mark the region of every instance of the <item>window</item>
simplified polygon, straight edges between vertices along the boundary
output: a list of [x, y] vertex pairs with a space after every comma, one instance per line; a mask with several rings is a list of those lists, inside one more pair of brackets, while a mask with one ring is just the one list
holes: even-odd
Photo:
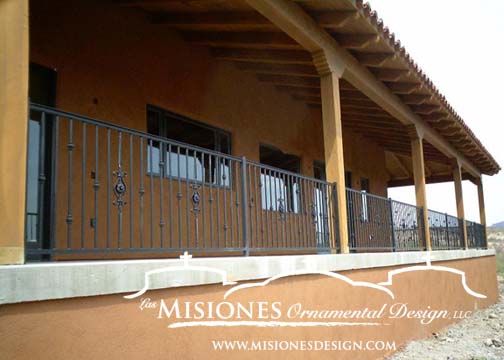
[[369, 205], [367, 193], [369, 193], [370, 186], [369, 183], [369, 179], [367, 178], [361, 178], [362, 203], [362, 207], [361, 220], [365, 222], [369, 221]]
[[230, 154], [230, 134], [223, 130], [206, 125], [162, 109], [147, 105], [147, 133], [201, 148], [201, 149], [175, 144], [160, 143], [160, 141], [148, 140], [147, 149], [147, 172], [159, 175], [161, 161], [164, 165], [165, 169], [163, 176], [187, 179], [195, 181], [217, 184], [217, 179], [220, 179], [219, 184], [228, 187], [230, 183], [230, 176], [229, 161], [215, 155], [211, 155], [203, 150], [204, 149], [220, 152], [226, 154]]
[[[300, 198], [301, 200], [300, 187], [297, 178], [273, 171], [267, 169], [263, 169], [261, 175], [261, 192], [262, 208], [266, 210], [286, 212], [287, 211], [296, 213], [300, 212], [301, 207]], [[267, 145], [260, 145], [260, 163], [292, 172], [299, 173], [300, 167], [300, 158], [294, 155], [282, 153], [282, 151]]]

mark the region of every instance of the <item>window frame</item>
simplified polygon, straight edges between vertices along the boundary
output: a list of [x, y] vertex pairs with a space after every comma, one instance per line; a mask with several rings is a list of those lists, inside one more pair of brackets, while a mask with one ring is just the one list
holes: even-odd
[[[162, 138], [171, 144], [162, 143], [160, 147], [159, 140], [151, 140], [157, 143], [153, 148], [160, 150], [165, 165], [165, 169], [161, 175], [158, 166], [157, 171], [153, 163], [154, 172], [150, 167], [150, 162], [148, 157], [151, 153], [149, 145], [151, 139], [147, 139], [146, 160], [146, 167], [145, 176], [152, 176], [161, 177], [166, 179], [188, 181], [195, 183], [214, 186], [224, 188], [232, 188], [232, 167], [229, 163], [232, 161], [226, 157], [231, 156], [232, 140], [231, 132], [190, 118], [162, 108], [158, 106], [146, 104], [146, 124], [148, 134]], [[224, 164], [228, 163], [227, 167], [229, 170], [226, 182], [224, 183], [218, 181], [221, 177], [221, 166], [217, 166], [216, 160], [212, 162], [213, 170], [210, 175], [215, 174], [215, 179], [211, 179], [207, 180], [205, 174], [205, 167], [206, 161], [200, 165], [202, 169], [202, 180], [198, 179], [198, 166], [192, 177], [184, 175], [181, 170], [177, 171], [177, 175], [173, 175], [168, 169], [167, 165], [173, 162], [167, 160], [171, 154], [177, 154], [182, 158], [192, 157], [194, 160], [199, 158], [194, 155], [186, 155], [188, 151], [183, 152], [177, 152], [176, 149], [188, 149], [191, 152], [200, 151], [205, 154], [212, 153], [218, 153], [223, 155], [220, 161]], [[166, 122], [166, 118], [173, 118], [179, 121], [211, 131], [213, 133], [214, 145], [214, 149], [210, 149], [168, 137]], [[150, 111], [157, 113], [159, 124], [159, 134], [150, 133], [148, 128]], [[227, 141], [227, 153], [222, 151], [221, 145], [223, 136]], [[168, 153], [168, 147], [171, 147], [172, 151]], [[212, 154], [212, 157], [218, 157], [218, 154]]]

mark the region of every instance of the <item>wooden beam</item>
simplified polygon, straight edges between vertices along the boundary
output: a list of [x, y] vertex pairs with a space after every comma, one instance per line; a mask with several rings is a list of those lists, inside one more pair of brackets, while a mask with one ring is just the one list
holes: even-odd
[[391, 152], [389, 152], [389, 153], [391, 157], [395, 162], [397, 166], [401, 169], [406, 177], [411, 177], [412, 175], [411, 171], [405, 166], [397, 155]]
[[186, 41], [197, 44], [215, 47], [250, 48], [265, 49], [301, 49], [300, 45], [287, 35], [283, 33], [257, 32], [202, 32], [193, 31], [189, 32], [183, 32], [182, 36]]
[[399, 95], [399, 96], [404, 103], [408, 105], [419, 105], [424, 103], [427, 102], [432, 99], [432, 96], [427, 94], [405, 94], [403, 95]]
[[0, 237], [0, 265], [17, 264], [24, 264], [25, 254], [25, 207], [27, 168], [28, 106], [29, 62], [29, 0], [2, 0], [0, 4], [0, 125], [1, 132], [0, 141], [0, 193], [1, 204], [0, 209], [0, 226], [2, 233]]
[[[449, 173], [450, 174], [443, 174], [433, 175], [429, 177], [426, 177], [426, 183], [428, 184], [453, 182], [453, 174]], [[414, 180], [411, 178], [407, 179], [392, 179], [387, 182], [387, 187], [396, 187], [409, 186], [414, 185]], [[471, 176], [467, 173], [463, 173], [463, 180], [470, 180]]]
[[322, 61], [318, 69], [328, 69], [345, 79], [362, 92], [386, 111], [405, 125], [412, 124], [419, 128], [423, 132], [425, 139], [434, 145], [448, 157], [458, 159], [463, 163], [464, 169], [468, 170], [473, 176], [480, 177], [480, 172], [471, 162], [436, 131], [427, 124], [405, 104], [388, 88], [360, 63], [355, 61], [356, 53], [352, 56], [349, 51], [343, 48], [296, 3], [289, 0], [245, 0], [248, 4], [267, 18], [314, 55], [314, 60], [318, 58]]
[[188, 30], [196, 30], [227, 31], [231, 30], [235, 31], [240, 30], [240, 31], [261, 30], [275, 31], [276, 27], [268, 20], [257, 12], [249, 11], [231, 11], [229, 12], [184, 12], [180, 13], [174, 12], [154, 12], [149, 14], [150, 23], [158, 25], [165, 25], [179, 29]]
[[210, 51], [214, 57], [218, 59], [238, 61], [273, 63], [300, 64], [312, 65], [313, 61], [310, 53], [300, 50], [280, 50], [248, 49], [218, 48], [214, 48]]
[[364, 66], [382, 66], [387, 60], [394, 59], [395, 55], [394, 53], [383, 53], [353, 52], [353, 56]]
[[420, 83], [408, 82], [385, 82], [385, 84], [390, 90], [391, 91], [396, 94], [410, 94], [419, 89], [421, 85]]
[[301, 76], [314, 77], [318, 78], [319, 76], [314, 66], [301, 64], [285, 64], [253, 62], [248, 62], [240, 61], [236, 62], [236, 66], [241, 70], [254, 72], [259, 73], [271, 74], [290, 75]]
[[425, 114], [420, 117], [427, 121], [432, 122], [437, 122], [447, 118], [448, 114], [444, 112], [432, 112], [434, 113], [426, 114]]
[[406, 76], [411, 72], [408, 70], [400, 69], [386, 68], [374, 67], [370, 67], [369, 70], [376, 76], [378, 80], [383, 81], [398, 81], [401, 77]]
[[484, 196], [484, 192], [482, 179], [481, 177], [477, 180], [478, 196], [479, 206], [480, 220], [480, 224], [486, 226], [486, 214]]
[[320, 88], [320, 80], [317, 78], [301, 77], [297, 76], [285, 75], [261, 74], [257, 74], [258, 81], [266, 82], [278, 85], [286, 85], [300, 87], [316, 88]]
[[339, 29], [358, 17], [358, 12], [354, 10], [347, 11], [311, 12], [308, 14], [313, 17], [316, 22], [322, 27], [329, 30], [334, 30]]
[[374, 43], [378, 43], [380, 39], [379, 35], [373, 34], [337, 34], [333, 34], [333, 35], [337, 41], [340, 46], [347, 49], [362, 49]]
[[464, 246], [467, 251], [468, 247], [467, 231], [465, 218], [464, 207], [463, 194], [462, 181], [462, 177], [461, 168], [457, 161], [454, 161], [453, 172], [453, 177], [455, 188], [456, 205], [457, 209], [457, 215], [458, 219], [462, 222], [462, 233]]
[[[348, 232], [346, 224], [348, 224], [346, 204], [345, 172], [343, 150], [343, 136], [339, 96], [339, 80], [336, 74], [331, 72], [321, 77], [321, 89], [322, 107], [324, 147], [327, 182], [335, 183], [337, 189], [338, 223], [343, 225], [338, 227], [341, 253], [349, 253]], [[334, 234], [331, 236], [332, 246], [335, 247], [336, 241]]]
[[[413, 171], [415, 187], [416, 202], [417, 206], [422, 207], [423, 213], [423, 229], [419, 229], [419, 231], [423, 231], [427, 251], [431, 251], [430, 233], [428, 227], [428, 210], [426, 192], [425, 167], [423, 145], [423, 140], [421, 136], [419, 136], [418, 131], [414, 125], [413, 125], [408, 128], [411, 141], [411, 147]], [[418, 221], [419, 225], [422, 222]]]
[[[205, 11], [207, 12], [153, 12], [148, 15], [152, 24], [166, 25], [180, 29], [217, 30], [266, 30], [273, 31], [277, 28], [272, 23], [263, 16], [256, 12], [252, 11], [239, 11], [217, 12]], [[310, 14], [319, 25], [325, 29], [334, 30], [340, 28], [352, 20], [357, 18], [358, 12], [354, 10], [348, 10], [350, 11], [310, 12]]]
[[420, 105], [410, 105], [410, 107], [415, 113], [423, 115], [430, 114], [441, 109], [441, 105], [427, 104], [422, 104]]

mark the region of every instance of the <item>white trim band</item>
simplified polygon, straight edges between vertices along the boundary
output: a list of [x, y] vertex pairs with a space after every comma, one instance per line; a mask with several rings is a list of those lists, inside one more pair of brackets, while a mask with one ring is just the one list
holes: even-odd
[[[167, 267], [179, 267], [187, 260], [171, 259], [149, 259], [143, 260], [77, 261], [0, 266], [0, 304], [102, 295], [135, 292], [143, 288], [145, 272]], [[472, 250], [426, 251], [411, 252], [301, 255], [232, 257], [192, 258], [189, 265], [218, 269], [227, 273], [230, 281], [248, 281], [268, 278], [281, 273], [301, 271], [306, 268], [315, 271], [338, 271], [406, 265], [426, 262], [429, 253], [431, 261], [443, 261], [482, 257], [495, 255], [495, 250]], [[185, 271], [174, 275], [154, 277], [148, 287], [154, 289], [221, 283], [221, 278], [214, 273]]]

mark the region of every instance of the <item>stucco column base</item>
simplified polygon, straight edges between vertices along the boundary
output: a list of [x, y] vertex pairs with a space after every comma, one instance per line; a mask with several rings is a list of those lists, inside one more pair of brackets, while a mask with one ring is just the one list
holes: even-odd
[[24, 262], [24, 248], [22, 247], [1, 247], [0, 250], [0, 265], [6, 265], [23, 264]]

